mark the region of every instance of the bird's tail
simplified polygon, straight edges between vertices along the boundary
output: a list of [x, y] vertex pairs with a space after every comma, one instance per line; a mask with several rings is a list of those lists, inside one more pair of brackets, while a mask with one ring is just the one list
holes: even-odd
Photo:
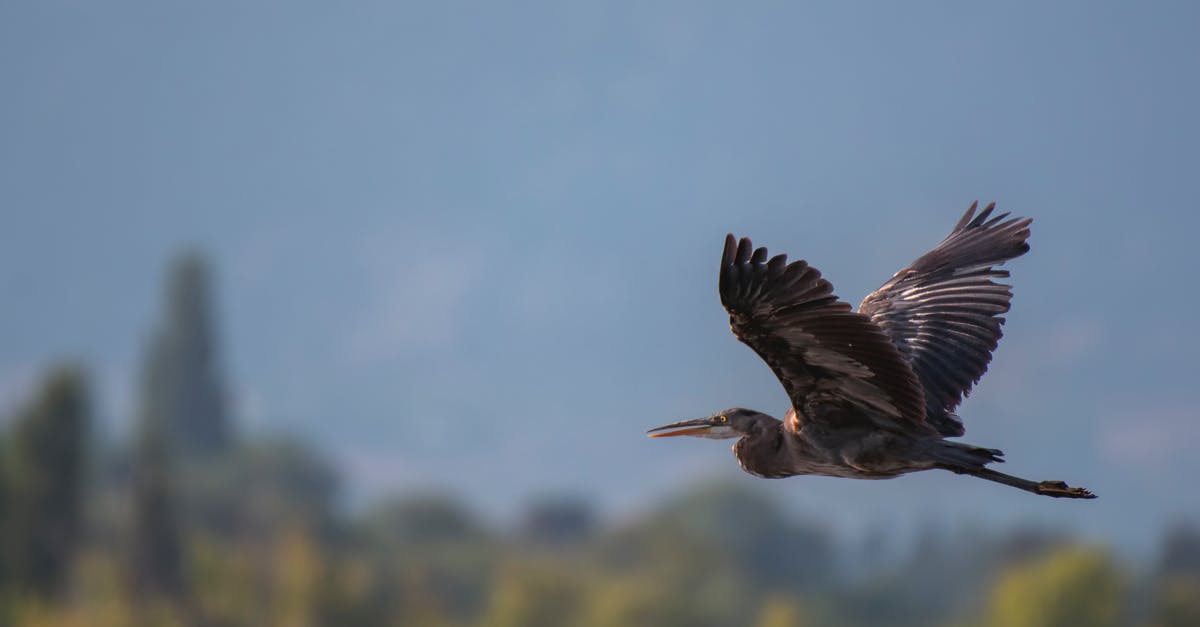
[[965, 472], [975, 469], [982, 469], [987, 463], [1002, 463], [1004, 454], [1001, 450], [981, 447], [965, 443], [942, 440], [938, 440], [932, 454], [938, 465], [955, 468]]

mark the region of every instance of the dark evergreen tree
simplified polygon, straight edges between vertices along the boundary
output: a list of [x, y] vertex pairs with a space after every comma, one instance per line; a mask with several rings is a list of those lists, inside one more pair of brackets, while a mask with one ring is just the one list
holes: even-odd
[[149, 410], [165, 422], [165, 435], [172, 451], [186, 459], [207, 459], [226, 450], [229, 446], [230, 436], [213, 323], [208, 270], [202, 258], [194, 253], [181, 256], [171, 270], [167, 285], [165, 318], [154, 341], [151, 358], [155, 363], [156, 392], [147, 399], [156, 405]]
[[5, 508], [3, 519], [3, 563], [8, 586], [22, 592], [48, 598], [61, 594], [64, 590], [82, 530], [83, 469], [89, 418], [89, 405], [83, 376], [76, 368], [64, 367], [51, 372], [33, 402], [18, 414], [12, 426], [3, 457]]
[[182, 255], [173, 266], [167, 279], [164, 317], [147, 350], [144, 360], [132, 470], [133, 532], [131, 569], [135, 588], [140, 595], [181, 600], [185, 591], [182, 516], [186, 508], [192, 475], [216, 467], [212, 462], [222, 460], [229, 447], [230, 436], [212, 319], [208, 271], [202, 257], [194, 253]]

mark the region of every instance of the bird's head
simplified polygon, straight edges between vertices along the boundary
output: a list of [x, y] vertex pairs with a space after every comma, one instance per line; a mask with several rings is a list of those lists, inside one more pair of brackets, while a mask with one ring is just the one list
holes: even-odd
[[768, 421], [775, 421], [775, 419], [759, 412], [742, 408], [731, 408], [704, 418], [683, 420], [651, 429], [647, 432], [650, 437], [692, 436], [713, 439], [725, 439], [754, 434]]

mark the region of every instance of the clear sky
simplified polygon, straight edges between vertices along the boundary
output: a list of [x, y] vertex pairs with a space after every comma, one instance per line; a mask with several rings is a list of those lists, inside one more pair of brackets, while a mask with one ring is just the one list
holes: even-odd
[[729, 230], [816, 265], [852, 303], [940, 239], [974, 198], [1033, 217], [1032, 253], [1012, 264], [1015, 305], [992, 369], [962, 409], [969, 441], [1007, 451], [1010, 473], [1087, 485], [1102, 497], [1087, 503], [1057, 501], [966, 478], [928, 473], [881, 483], [803, 478], [761, 483], [800, 510], [816, 511], [850, 527], [872, 520], [1036, 520], [1144, 549], [1166, 520], [1200, 513], [1197, 402], [1197, 182], [1200, 178], [1200, 9], [1188, 2], [797, 3], [105, 2], [0, 2], [0, 406], [11, 407], [46, 363], [59, 357], [82, 357], [92, 368], [106, 431], [119, 438], [128, 425], [139, 354], [158, 311], [165, 263], [183, 246], [201, 247], [216, 267], [224, 361], [244, 429], [303, 432], [339, 460], [356, 494], [430, 487], [449, 489], [501, 518], [548, 490], [581, 492], [616, 512], [635, 510], [684, 483], [741, 476], [725, 442], [646, 440], [647, 427], [739, 404], [781, 415], [788, 401], [765, 365], [730, 335], [714, 289], [722, 239]]

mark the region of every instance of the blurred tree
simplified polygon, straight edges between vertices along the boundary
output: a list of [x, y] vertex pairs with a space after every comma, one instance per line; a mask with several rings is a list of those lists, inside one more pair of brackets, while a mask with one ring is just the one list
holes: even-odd
[[161, 598], [178, 600], [183, 594], [183, 560], [181, 534], [177, 517], [176, 488], [171, 461], [171, 450], [167, 432], [167, 405], [161, 397], [170, 393], [161, 382], [165, 372], [158, 369], [157, 350], [152, 348], [144, 366], [141, 393], [141, 408], [136, 428], [132, 474], [132, 508], [131, 571], [135, 592], [144, 599]]
[[1061, 549], [1044, 558], [1013, 566], [1003, 573], [991, 592], [981, 624], [986, 626], [1009, 627], [1027, 627], [1081, 625], [1096, 627], [1122, 624], [1126, 595], [1125, 578], [1114, 563], [1102, 550], [1074, 547]]
[[47, 599], [59, 595], [64, 591], [82, 531], [83, 470], [89, 418], [88, 402], [83, 375], [75, 367], [61, 367], [50, 373], [30, 405], [18, 413], [6, 442], [3, 463], [5, 510], [1, 524], [3, 545], [0, 560], [4, 565], [8, 587]]
[[757, 491], [738, 488], [728, 484], [705, 485], [685, 495], [664, 510], [665, 522], [681, 527], [723, 548], [738, 563], [743, 575], [749, 579], [755, 589], [784, 591], [790, 594], [802, 589], [818, 587], [832, 582], [834, 573], [833, 549], [826, 531], [818, 525], [795, 520], [784, 515], [773, 501]]
[[[5, 432], [0, 432], [0, 619], [5, 616], [7, 608], [6, 599], [8, 590], [9, 566], [8, 548], [9, 538], [12, 533], [9, 527], [12, 519], [9, 512], [8, 498], [8, 491], [10, 456], [9, 450], [10, 446]], [[0, 417], [0, 420], [7, 417]]]
[[497, 578], [481, 624], [488, 627], [566, 627], [577, 624], [584, 588], [573, 573], [564, 568], [528, 566], [509, 566]]
[[1158, 568], [1160, 573], [1169, 575], [1186, 574], [1200, 576], [1200, 529], [1193, 525], [1185, 522], [1181, 522], [1171, 527], [1166, 533], [1163, 539]]
[[164, 433], [170, 450], [188, 460], [209, 458], [226, 450], [230, 441], [230, 428], [226, 414], [226, 400], [218, 367], [218, 357], [211, 313], [209, 274], [204, 260], [195, 252], [179, 256], [170, 271], [166, 291], [165, 318], [153, 342], [149, 356], [154, 373], [152, 384], [156, 392], [144, 400], [150, 403], [149, 414], [164, 422]]
[[1200, 624], [1200, 575], [1190, 575], [1176, 574], [1159, 578], [1156, 583], [1154, 603], [1149, 623], [1150, 627], [1194, 627]]
[[520, 535], [525, 540], [539, 545], [558, 546], [580, 542], [589, 536], [593, 530], [595, 521], [591, 508], [581, 499], [566, 497], [546, 498], [536, 501], [527, 508], [520, 524]]
[[1036, 527], [1020, 526], [997, 535], [984, 532], [976, 527], [963, 527], [955, 531], [939, 520], [931, 518], [920, 522], [916, 527], [910, 557], [892, 569], [884, 565], [868, 571], [868, 575], [839, 588], [829, 597], [840, 620], [854, 624], [876, 624], [882, 622], [895, 626], [920, 626], [941, 623], [973, 610], [980, 605], [996, 573], [1017, 562], [1045, 555], [1064, 542], [1063, 534]]
[[995, 537], [984, 541], [983, 545], [990, 554], [986, 560], [995, 567], [1003, 567], [1044, 557], [1068, 545], [1070, 541], [1070, 536], [1060, 531], [1032, 525], [1019, 525]]
[[220, 463], [190, 464], [181, 475], [181, 512], [190, 525], [224, 537], [263, 542], [295, 526], [302, 526], [308, 531], [325, 537], [333, 532], [336, 499], [339, 480], [336, 471], [319, 453], [298, 439], [287, 437], [264, 437], [239, 444], [220, 459]]
[[367, 513], [363, 521], [364, 530], [373, 542], [399, 549], [409, 549], [416, 548], [431, 549], [441, 546], [449, 546], [483, 538], [486, 534], [473, 515], [452, 499], [438, 494], [421, 494], [399, 499], [386, 500], [378, 504]]
[[1193, 524], [1181, 522], [1168, 529], [1163, 538], [1156, 572], [1153, 578], [1154, 588], [1150, 625], [1154, 627], [1176, 627], [1200, 625], [1200, 530]]
[[131, 597], [128, 593], [127, 579], [123, 570], [124, 563], [111, 544], [97, 543], [86, 549], [76, 563], [76, 569], [73, 575], [74, 587], [68, 608], [80, 619], [73, 624], [91, 627], [106, 627], [127, 626], [135, 623], [134, 609]]
[[755, 627], [800, 627], [805, 624], [800, 604], [793, 599], [779, 595], [772, 595], [766, 599]]
[[390, 625], [418, 625], [432, 627], [453, 627], [465, 624], [457, 614], [463, 614], [463, 608], [452, 602], [448, 602], [442, 589], [444, 585], [429, 567], [419, 566], [405, 571], [399, 581], [399, 586], [405, 593], [401, 596], [393, 596]]
[[[787, 595], [798, 594], [815, 583], [812, 568], [824, 568], [828, 577], [830, 550], [822, 533], [786, 518], [759, 492], [741, 490], [727, 485], [704, 485], [643, 519], [599, 536], [590, 550], [587, 559], [607, 579], [641, 582], [642, 590], [611, 588], [603, 593], [612, 598], [613, 612], [600, 612], [599, 616], [625, 615], [646, 616], [646, 598], [659, 607], [650, 613], [664, 621], [647, 623], [698, 626], [752, 625], [759, 614], [762, 597], [776, 592]], [[805, 563], [804, 552], [812, 551], [812, 565]]]
[[324, 563], [314, 536], [301, 525], [278, 534], [274, 549], [275, 557], [272, 597], [272, 618], [269, 624], [290, 627], [310, 627], [318, 625], [324, 575]]
[[190, 501], [184, 489], [193, 470], [219, 466], [230, 440], [211, 318], [208, 271], [199, 254], [181, 254], [170, 270], [166, 287], [164, 318], [144, 357], [132, 466], [133, 534], [130, 556], [134, 587], [141, 599], [160, 598], [173, 604], [185, 600], [183, 533], [181, 525], [181, 503]]
[[272, 547], [254, 547], [260, 550], [248, 550], [245, 546], [212, 536], [194, 535], [189, 540], [187, 548], [187, 581], [199, 611], [211, 625], [259, 625], [271, 624], [271, 605], [268, 601], [272, 582], [263, 578], [261, 570], [271, 570], [272, 563], [263, 563], [263, 550]]
[[318, 452], [296, 438], [262, 438], [239, 447], [233, 465], [243, 477], [240, 494], [240, 508], [245, 518], [242, 524], [262, 530], [272, 530], [276, 536], [279, 530], [301, 527], [311, 533], [322, 534], [330, 532], [333, 526], [339, 480], [337, 472]]
[[[414, 612], [426, 617], [439, 616], [439, 620], [464, 622], [479, 613], [488, 601], [489, 586], [495, 566], [496, 547], [492, 539], [473, 514], [443, 494], [417, 494], [404, 498], [385, 501], [370, 510], [360, 523], [361, 541], [370, 553], [384, 590], [410, 621], [415, 621]], [[398, 595], [388, 590], [386, 586], [395, 586], [404, 591]], [[423, 624], [419, 622], [401, 622], [401, 624]]]
[[[689, 596], [668, 581], [657, 581], [649, 577], [641, 576], [628, 577], [598, 576], [594, 572], [587, 582], [582, 611], [577, 624], [581, 627], [622, 627], [630, 625], [650, 625], [666, 627], [676, 625], [689, 627], [707, 624], [700, 609], [690, 603]], [[737, 624], [725, 622], [727, 627]]]
[[757, 578], [744, 573], [744, 563], [731, 554], [726, 547], [660, 516], [603, 535], [587, 558], [587, 566], [605, 580], [631, 582], [636, 585], [594, 588], [601, 601], [593, 600], [593, 605], [610, 606], [608, 611], [598, 612], [599, 616], [645, 616], [649, 611], [645, 606], [650, 603], [655, 606], [650, 615], [660, 617], [662, 622], [650, 621], [645, 624], [660, 624], [725, 627], [744, 624], [753, 619], [763, 590], [754, 588], [751, 582]]
[[391, 604], [396, 596], [394, 589], [384, 590], [379, 584], [378, 573], [373, 569], [370, 561], [362, 552], [339, 552], [327, 556], [329, 563], [326, 577], [323, 582], [320, 616], [322, 625], [353, 625], [363, 627], [393, 624], [388, 621]]

